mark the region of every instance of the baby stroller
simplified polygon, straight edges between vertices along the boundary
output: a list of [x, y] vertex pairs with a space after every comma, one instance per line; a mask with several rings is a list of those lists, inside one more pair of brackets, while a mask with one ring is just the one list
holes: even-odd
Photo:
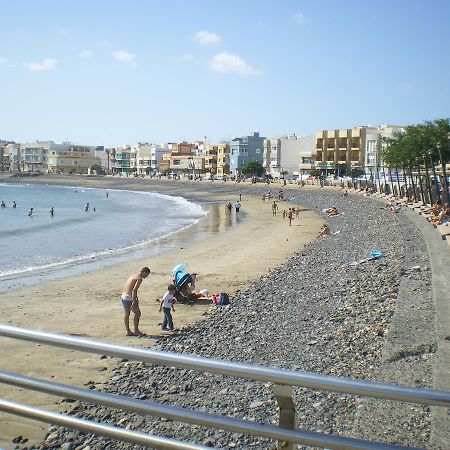
[[173, 278], [173, 283], [176, 289], [174, 295], [178, 303], [191, 304], [197, 302], [197, 297], [194, 293], [195, 285], [196, 273], [190, 274], [185, 272], [187, 264], [183, 263], [174, 267], [172, 272]]

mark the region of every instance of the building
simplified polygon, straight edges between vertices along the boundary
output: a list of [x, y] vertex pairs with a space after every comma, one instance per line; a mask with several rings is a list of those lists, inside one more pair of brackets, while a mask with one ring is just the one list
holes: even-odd
[[5, 146], [4, 151], [4, 158], [7, 163], [7, 170], [14, 171], [45, 172], [65, 172], [88, 173], [88, 169], [94, 165], [101, 165], [101, 159], [95, 156], [95, 147], [73, 144], [69, 142], [57, 143], [50, 141], [37, 141], [33, 143], [17, 144], [12, 143]]
[[[86, 174], [92, 166], [101, 166], [101, 159], [95, 156], [95, 147], [73, 144], [69, 142], [59, 143], [49, 142], [43, 142], [44, 146], [40, 153], [34, 148], [31, 153], [32, 161], [32, 171], [36, 164], [43, 164], [45, 167], [45, 159], [47, 154], [48, 172], [61, 172]], [[29, 144], [26, 144], [25, 151], [25, 161], [28, 165], [26, 157]], [[41, 158], [42, 162], [36, 163], [35, 160]]]
[[130, 172], [134, 171], [135, 164], [134, 160], [135, 153], [133, 153], [133, 158], [131, 152], [131, 146], [126, 145], [121, 148], [116, 148], [113, 153], [114, 155], [114, 161], [113, 172], [115, 173]]
[[389, 125], [379, 125], [376, 129], [368, 128], [365, 138], [365, 160], [364, 169], [366, 173], [375, 173], [377, 169], [383, 166], [382, 153], [383, 147], [383, 143], [382, 139], [385, 138], [393, 137], [395, 133], [399, 133], [404, 131], [405, 126]]
[[205, 161], [204, 167], [205, 165], [205, 170], [211, 174], [212, 175], [216, 175], [217, 173], [218, 148], [218, 146], [210, 145], [206, 145], [205, 153], [204, 157]]
[[373, 129], [365, 126], [359, 126], [352, 129], [332, 130], [324, 130], [316, 133], [316, 169], [324, 171], [326, 173], [333, 173], [337, 175], [348, 171], [353, 168], [363, 168], [365, 160], [365, 148], [367, 132]]
[[236, 176], [240, 175], [244, 166], [251, 161], [257, 161], [263, 164], [264, 154], [264, 141], [266, 138], [259, 135], [259, 132], [254, 132], [252, 135], [234, 138], [230, 143], [230, 171], [232, 175]]
[[205, 169], [205, 159], [201, 156], [196, 156], [195, 154], [189, 155], [175, 155], [171, 154], [169, 171], [180, 175], [183, 174], [192, 175], [197, 178], [202, 173], [204, 173]]
[[230, 170], [229, 155], [230, 148], [228, 142], [224, 142], [217, 146], [217, 166], [216, 175], [222, 178], [224, 176], [228, 175]]
[[303, 136], [298, 139], [299, 157], [299, 167], [298, 165], [300, 175], [304, 174], [304, 173], [308, 174], [315, 168], [316, 154], [316, 150], [315, 146], [316, 140], [315, 135], [310, 135], [306, 136]]
[[294, 134], [276, 138], [266, 139], [264, 142], [264, 158], [263, 163], [266, 173], [277, 179], [286, 177], [293, 178], [299, 176], [300, 165], [304, 169], [311, 170], [311, 162], [314, 152], [314, 136], [301, 137]]
[[2, 148], [1, 163], [2, 171], [18, 171], [21, 169], [20, 162], [20, 144], [12, 143], [5, 143]]

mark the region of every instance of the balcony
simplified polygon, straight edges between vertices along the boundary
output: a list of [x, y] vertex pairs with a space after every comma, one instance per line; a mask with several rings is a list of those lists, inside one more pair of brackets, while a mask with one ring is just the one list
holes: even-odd
[[314, 163], [299, 163], [299, 170], [310, 170], [314, 169], [315, 165]]

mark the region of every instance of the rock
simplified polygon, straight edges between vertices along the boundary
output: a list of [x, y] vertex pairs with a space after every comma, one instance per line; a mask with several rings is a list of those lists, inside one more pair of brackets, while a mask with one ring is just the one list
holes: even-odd
[[49, 434], [45, 440], [44, 444], [47, 445], [51, 445], [53, 441], [55, 441], [60, 436], [56, 433], [51, 433], [53, 434]]
[[255, 401], [251, 403], [250, 403], [249, 407], [252, 409], [258, 408], [264, 405], [264, 402], [262, 401]]

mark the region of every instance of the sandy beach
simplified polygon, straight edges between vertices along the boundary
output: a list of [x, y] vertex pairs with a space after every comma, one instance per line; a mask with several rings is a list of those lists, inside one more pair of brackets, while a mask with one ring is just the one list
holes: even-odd
[[[243, 218], [238, 225], [230, 228], [219, 227], [225, 231], [212, 233], [200, 242], [191, 244], [193, 229], [188, 229], [176, 234], [177, 247], [144, 260], [133, 261], [81, 275], [35, 285], [10, 292], [0, 294], [0, 312], [3, 322], [21, 327], [74, 335], [126, 345], [154, 347], [158, 340], [169, 336], [157, 325], [162, 321], [157, 300], [166, 291], [172, 267], [181, 262], [189, 263], [189, 271], [198, 273], [197, 289], [207, 288], [211, 293], [228, 291], [233, 302], [233, 293], [246, 288], [256, 279], [279, 265], [316, 236], [323, 222], [322, 218], [310, 211], [302, 211], [299, 218], [294, 220], [291, 228], [280, 214], [272, 217], [271, 202], [263, 202], [260, 198], [248, 196], [243, 185], [242, 210]], [[8, 339], [0, 339], [0, 350], [4, 370], [80, 386], [90, 381], [101, 383], [115, 360]], [[152, 272], [149, 278], [142, 283], [139, 294], [142, 313], [141, 330], [149, 334], [149, 338], [132, 338], [124, 336], [123, 313], [119, 297], [126, 277], [143, 266], [149, 266]], [[128, 180], [73, 178], [63, 180], [56, 177], [39, 177], [38, 183], [79, 184], [102, 188], [145, 189], [173, 193], [173, 185], [162, 181], [156, 185], [146, 185], [144, 180]], [[11, 439], [21, 435], [31, 440], [40, 440], [48, 426], [5, 414], [0, 414], [0, 447], [12, 448]], [[0, 397], [50, 410], [64, 410], [68, 405], [57, 405], [57, 398], [0, 385]], [[180, 329], [202, 319], [212, 305], [178, 306], [174, 318], [175, 326]], [[229, 220], [224, 203], [237, 200], [220, 194], [208, 195], [208, 201], [223, 202], [223, 207], [218, 209], [218, 220], [222, 224]], [[179, 183], [176, 187], [177, 195], [204, 199], [205, 194], [196, 192], [195, 183]], [[282, 202], [282, 209], [289, 207], [289, 202]], [[209, 192], [215, 192], [212, 184]]]

